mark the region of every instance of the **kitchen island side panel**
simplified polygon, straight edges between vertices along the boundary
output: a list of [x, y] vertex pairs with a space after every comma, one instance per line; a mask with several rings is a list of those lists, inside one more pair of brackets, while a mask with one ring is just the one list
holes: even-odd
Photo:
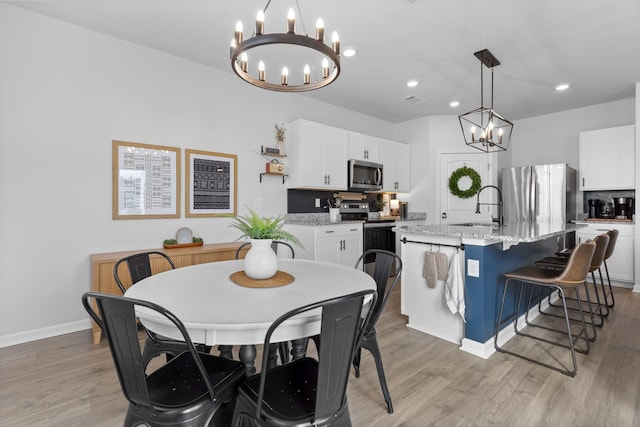
[[[503, 252], [501, 243], [485, 246], [465, 245], [465, 264], [470, 260], [479, 260], [479, 277], [465, 276], [465, 297], [466, 311], [465, 338], [481, 343], [485, 343], [493, 337], [505, 281], [504, 274], [528, 266], [533, 266], [537, 260], [553, 254], [557, 248], [556, 237], [536, 242], [516, 244]], [[513, 309], [514, 294], [512, 292], [508, 297], [505, 307], [505, 313], [510, 313]]]

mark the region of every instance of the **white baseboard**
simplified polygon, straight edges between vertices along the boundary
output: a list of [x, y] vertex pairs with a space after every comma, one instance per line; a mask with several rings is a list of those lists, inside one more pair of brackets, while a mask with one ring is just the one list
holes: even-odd
[[91, 323], [88, 319], [79, 321], [56, 325], [38, 329], [30, 330], [12, 334], [0, 336], [0, 348], [2, 348], [37, 340], [48, 338], [88, 329], [92, 328]]

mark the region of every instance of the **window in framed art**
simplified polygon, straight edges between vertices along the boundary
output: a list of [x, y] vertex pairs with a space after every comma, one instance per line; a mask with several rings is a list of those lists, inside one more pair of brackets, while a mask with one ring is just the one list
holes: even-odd
[[179, 148], [113, 140], [112, 145], [112, 219], [121, 219], [180, 218], [180, 169], [181, 161]]
[[235, 216], [237, 209], [237, 155], [186, 149], [186, 213], [186, 217], [213, 216]]

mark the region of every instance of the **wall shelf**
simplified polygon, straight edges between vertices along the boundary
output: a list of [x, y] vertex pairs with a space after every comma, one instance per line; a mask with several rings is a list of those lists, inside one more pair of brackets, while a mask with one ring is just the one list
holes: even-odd
[[260, 183], [262, 183], [262, 179], [263, 175], [276, 176], [281, 176], [283, 184], [284, 184], [286, 180], [289, 175], [288, 174], [284, 174], [266, 173], [260, 173]]

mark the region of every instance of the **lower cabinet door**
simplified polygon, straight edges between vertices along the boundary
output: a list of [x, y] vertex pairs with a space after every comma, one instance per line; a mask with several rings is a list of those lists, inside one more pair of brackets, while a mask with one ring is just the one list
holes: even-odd
[[[628, 236], [621, 233], [617, 239], [614, 251], [610, 258], [606, 262], [611, 280], [634, 283], [634, 240], [633, 236]], [[577, 243], [581, 243], [594, 238], [607, 230], [600, 230], [599, 228], [597, 233], [576, 232]], [[604, 265], [601, 270], [606, 283], [606, 275]], [[599, 281], [598, 273], [596, 271], [596, 279]]]

